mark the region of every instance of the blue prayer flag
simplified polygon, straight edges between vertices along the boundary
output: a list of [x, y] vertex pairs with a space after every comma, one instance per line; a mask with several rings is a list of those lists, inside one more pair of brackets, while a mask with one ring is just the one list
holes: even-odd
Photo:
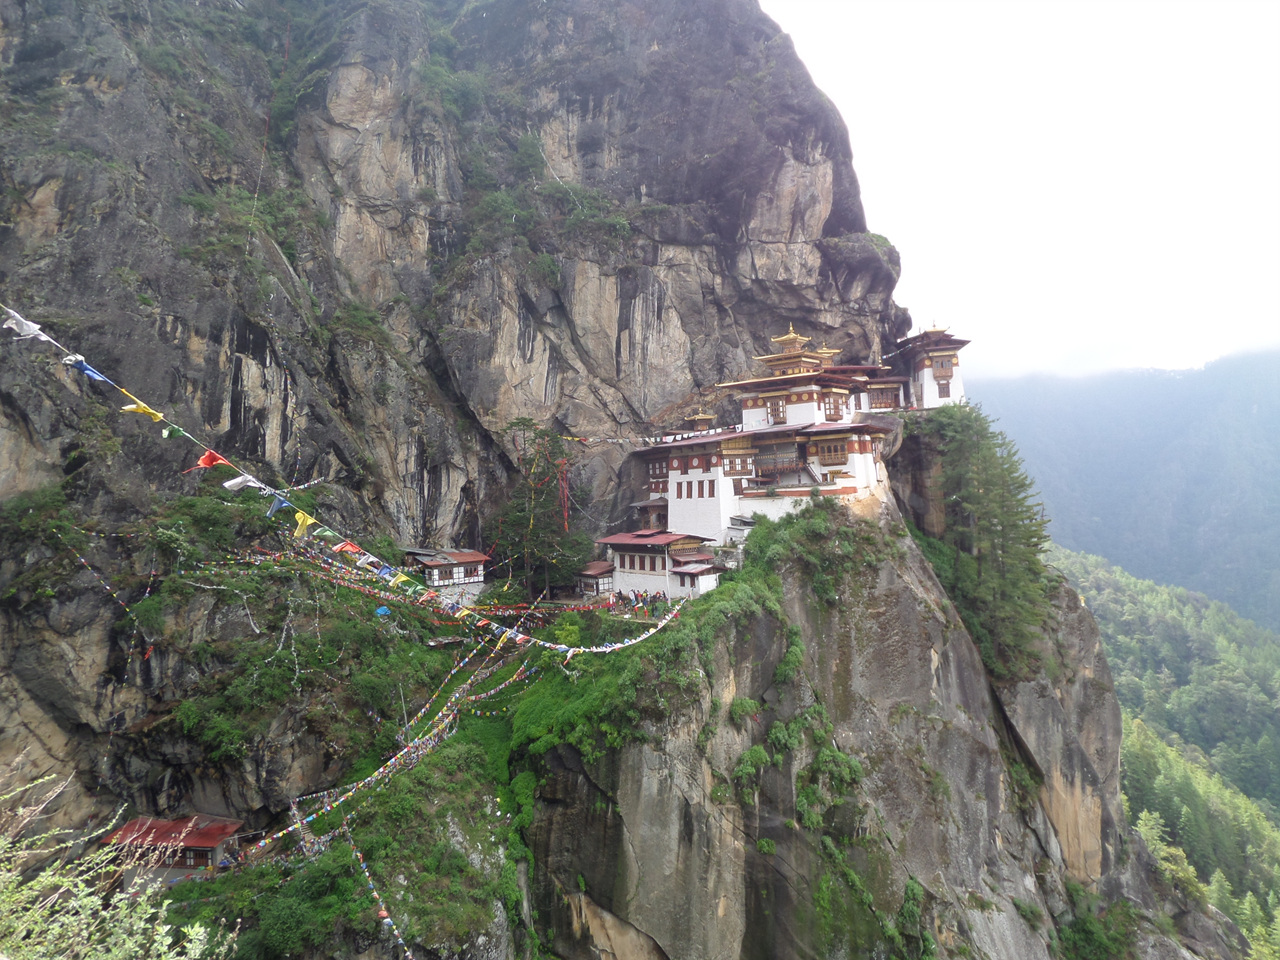
[[268, 511], [267, 516], [272, 517], [279, 509], [286, 507], [293, 507], [286, 499], [277, 496], [275, 497], [271, 506]]
[[84, 360], [80, 360], [71, 365], [73, 368], [82, 372], [93, 380], [110, 383], [112, 382], [106, 377], [87, 364]]

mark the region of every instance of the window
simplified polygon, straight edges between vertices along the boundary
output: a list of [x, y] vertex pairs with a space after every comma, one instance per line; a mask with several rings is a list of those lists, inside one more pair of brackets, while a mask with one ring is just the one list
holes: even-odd
[[950, 398], [950, 380], [943, 380], [936, 383], [938, 396], [940, 398]]
[[819, 464], [826, 466], [841, 466], [846, 464], [848, 458], [847, 441], [841, 440], [822, 442], [818, 444], [819, 456]]
[[705, 481], [699, 480], [698, 482], [697, 480], [698, 488], [697, 494], [698, 498], [705, 498]]
[[933, 370], [935, 379], [941, 379], [950, 378], [953, 374], [953, 357], [935, 357], [932, 362]]
[[455, 573], [455, 567], [445, 567], [440, 569], [440, 578], [442, 581], [446, 581], [454, 579]]
[[743, 492], [743, 483], [742, 479], [735, 478], [732, 482], [733, 484], [733, 491], [735, 496], [741, 496]]
[[635, 555], [628, 555], [628, 569], [635, 570]]
[[676, 499], [683, 499], [683, 484], [678, 481], [675, 484]]
[[708, 485], [708, 497], [713, 498], [716, 496], [715, 491], [715, 485], [716, 481], [713, 479], [707, 481]]
[[661, 558], [661, 570], [666, 572], [667, 566], [667, 562], [666, 557], [664, 554]]
[[685, 574], [679, 574], [678, 577], [680, 587], [685, 587]]
[[767, 399], [767, 412], [769, 421], [773, 423], [781, 423], [786, 421], [786, 409], [785, 398], [779, 397]]
[[824, 411], [825, 415], [828, 420], [839, 420], [843, 412], [843, 404], [842, 400], [838, 395], [832, 394], [826, 394], [824, 397]]
[[195, 851], [187, 847], [184, 852], [184, 859], [185, 865], [190, 867], [195, 865]]
[[649, 556], [649, 570], [652, 572], [656, 572], [657, 568], [657, 558], [654, 556]]
[[686, 499], [693, 499], [694, 496], [693, 491], [693, 481], [686, 481]]
[[891, 409], [896, 408], [898, 404], [897, 399], [898, 390], [894, 389], [877, 389], [870, 392], [870, 405], [872, 409]]

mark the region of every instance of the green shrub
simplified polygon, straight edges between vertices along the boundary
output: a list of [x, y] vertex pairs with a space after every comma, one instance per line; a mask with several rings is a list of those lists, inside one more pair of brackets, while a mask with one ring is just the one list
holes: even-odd
[[761, 708], [758, 702], [749, 698], [735, 698], [732, 702], [730, 708], [730, 720], [736, 728], [743, 729], [745, 720], [759, 713]]

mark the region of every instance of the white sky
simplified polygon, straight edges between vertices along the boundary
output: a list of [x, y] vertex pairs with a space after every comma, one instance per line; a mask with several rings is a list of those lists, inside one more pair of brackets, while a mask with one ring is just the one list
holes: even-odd
[[912, 311], [917, 330], [937, 325], [974, 341], [961, 356], [969, 376], [1002, 376], [1038, 370], [1066, 374], [1135, 367], [1193, 368], [1219, 356], [1280, 345], [1280, 0], [760, 0], [764, 9], [790, 36], [818, 86], [834, 101], [848, 126], [870, 231], [888, 236], [903, 256], [903, 276], [894, 298]]

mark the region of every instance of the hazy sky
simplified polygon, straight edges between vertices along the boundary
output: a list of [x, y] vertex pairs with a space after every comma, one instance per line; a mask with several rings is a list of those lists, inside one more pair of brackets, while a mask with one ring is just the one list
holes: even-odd
[[816, 83], [837, 105], [848, 127], [870, 230], [888, 236], [903, 256], [903, 275], [894, 299], [911, 309], [917, 330], [937, 324], [974, 341], [961, 356], [969, 375], [1003, 375], [1029, 371], [1084, 372], [1133, 367], [1193, 368], [1221, 355], [1280, 345], [1280, 8], [1278, 0], [1098, 0], [760, 0], [766, 12], [789, 33]]

